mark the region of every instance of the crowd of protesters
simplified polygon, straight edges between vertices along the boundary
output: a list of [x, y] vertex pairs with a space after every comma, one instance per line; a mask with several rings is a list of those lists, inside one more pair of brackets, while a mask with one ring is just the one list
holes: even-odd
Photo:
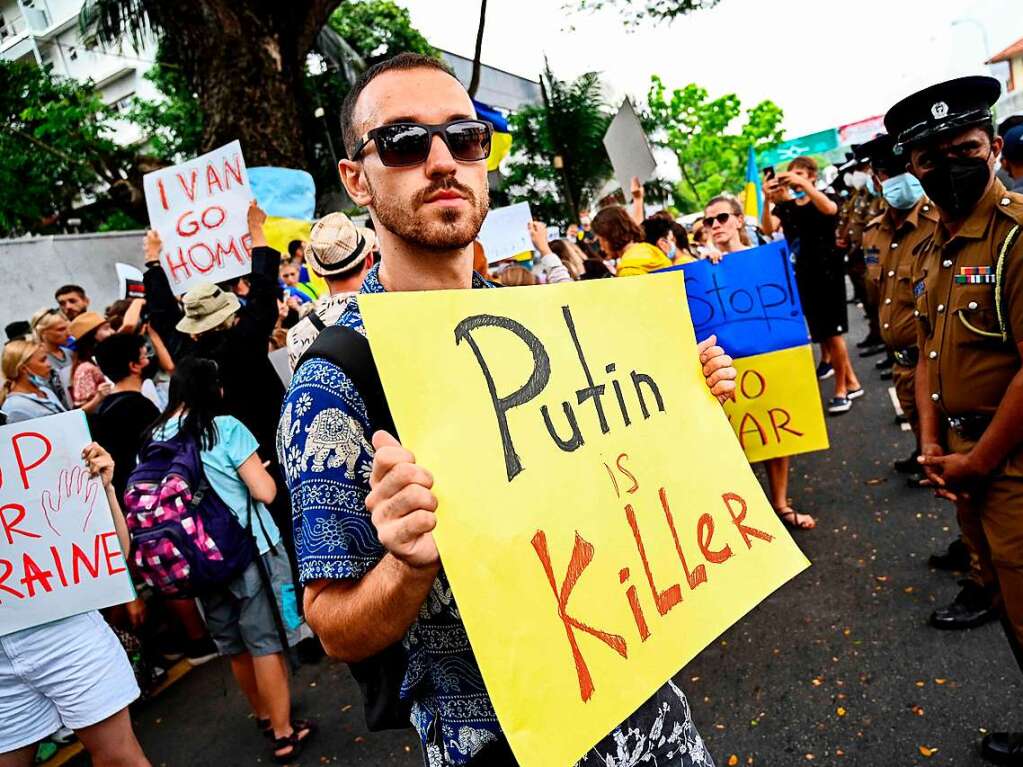
[[[132, 521], [145, 489], [135, 472], [164, 451], [190, 446], [200, 477], [252, 539], [252, 549], [230, 577], [198, 594], [182, 594], [133, 571], [139, 595], [134, 602], [5, 636], [0, 647], [0, 717], [19, 723], [0, 737], [3, 764], [25, 765], [74, 731], [99, 764], [148, 765], [131, 728], [126, 706], [158, 685], [168, 665], [184, 656], [195, 665], [224, 654], [274, 762], [292, 762], [316, 733], [316, 722], [292, 718], [288, 666], [297, 658], [315, 663], [326, 652], [349, 663], [359, 681], [397, 675], [398, 686], [366, 704], [385, 726], [395, 715], [418, 730], [426, 765], [515, 764], [490, 701], [432, 538], [436, 505], [431, 476], [393, 436], [393, 425], [357, 361], [367, 349], [357, 295], [406, 290], [517, 287], [640, 276], [705, 259], [715, 264], [777, 238], [788, 242], [810, 339], [819, 346], [818, 378], [834, 378], [834, 393], [823, 406], [831, 415], [847, 414], [864, 391], [846, 346], [851, 302], [866, 313], [871, 331], [857, 346], [862, 357], [883, 355], [877, 370], [896, 384], [904, 418], [918, 438], [918, 450], [894, 465], [916, 486], [943, 484], [928, 466], [927, 415], [921, 425], [916, 332], [906, 316], [916, 297], [909, 267], [890, 260], [900, 241], [934, 230], [939, 217], [890, 141], [872, 141], [839, 168], [821, 172], [813, 158], [801, 157], [763, 179], [764, 202], [759, 220], [745, 216], [743, 201], [727, 193], [708, 200], [689, 226], [667, 210], [648, 211], [638, 179], [631, 184], [629, 206], [607, 201], [552, 239], [542, 221], [529, 224], [532, 253], [493, 264], [476, 238], [489, 205], [486, 171], [491, 126], [474, 118], [471, 100], [444, 65], [430, 58], [405, 54], [370, 68], [351, 89], [340, 114], [348, 158], [339, 163], [341, 182], [370, 217], [361, 226], [342, 213], [328, 213], [282, 254], [267, 243], [264, 213], [254, 201], [248, 212], [252, 273], [222, 284], [203, 283], [176, 297], [160, 264], [161, 240], [155, 231], [144, 238], [144, 298], [118, 300], [100, 315], [81, 286], [62, 285], [50, 306], [7, 326], [0, 411], [5, 424], [81, 409], [95, 440], [82, 457], [106, 489], [123, 550], [137, 548]], [[680, 686], [673, 679], [590, 751], [601, 764], [632, 731], [648, 732], [656, 718], [670, 737], [644, 743], [632, 762], [712, 766]], [[964, 541], [931, 561], [941, 567], [972, 572], [962, 595], [931, 618], [939, 628], [963, 628], [993, 619], [1000, 611], [998, 577], [978, 564], [975, 541]], [[787, 493], [791, 459], [777, 457], [763, 465], [769, 500], [784, 524], [796, 530], [812, 530], [817, 520], [796, 510]], [[711, 339], [699, 339], [698, 352], [708, 387], [722, 403], [734, 393], [736, 372], [729, 355]], [[1002, 170], [1023, 185], [1023, 126], [1004, 125]], [[285, 349], [293, 378], [287, 385], [268, 355]], [[33, 655], [31, 667], [16, 662], [23, 647]], [[83, 673], [100, 677], [98, 684], [83, 685]]]

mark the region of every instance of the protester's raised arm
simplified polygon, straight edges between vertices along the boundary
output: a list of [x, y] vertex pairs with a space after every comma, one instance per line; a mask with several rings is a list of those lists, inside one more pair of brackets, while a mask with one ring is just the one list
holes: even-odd
[[537, 221], [532, 221], [528, 224], [531, 241], [541, 256], [541, 266], [549, 284], [568, 282], [572, 282], [572, 276], [556, 254], [551, 250], [548, 239], [547, 228], [544, 223]]
[[151, 324], [147, 324], [145, 331], [153, 347], [158, 365], [164, 372], [169, 373], [173, 372], [175, 368], [175, 363], [161, 336]]
[[183, 312], [171, 289], [167, 275], [160, 264], [161, 240], [157, 232], [151, 230], [146, 233], [144, 249], [146, 270], [143, 277], [146, 300], [151, 326], [165, 337], [172, 338], [171, 334], [176, 332], [175, 327], [183, 316]]
[[642, 184], [637, 177], [633, 177], [631, 181], [631, 186], [632, 208], [630, 214], [634, 221], [641, 226], [645, 219], [644, 200], [644, 192]]
[[146, 304], [145, 298], [135, 298], [131, 303], [122, 320], [122, 324], [118, 331], [121, 333], [134, 333], [140, 324], [142, 311]]

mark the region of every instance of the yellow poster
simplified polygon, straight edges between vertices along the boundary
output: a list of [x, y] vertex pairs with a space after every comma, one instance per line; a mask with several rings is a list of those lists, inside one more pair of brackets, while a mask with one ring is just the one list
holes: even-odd
[[802, 346], [734, 360], [738, 373], [736, 401], [724, 404], [728, 418], [750, 462], [829, 448], [829, 444], [811, 346]]
[[359, 297], [371, 345], [402, 441], [434, 475], [439, 507], [435, 541], [500, 722], [519, 762], [525, 767], [571, 766], [718, 635], [808, 564], [770, 507], [700, 370], [680, 272], [632, 279], [520, 288], [369, 295]]

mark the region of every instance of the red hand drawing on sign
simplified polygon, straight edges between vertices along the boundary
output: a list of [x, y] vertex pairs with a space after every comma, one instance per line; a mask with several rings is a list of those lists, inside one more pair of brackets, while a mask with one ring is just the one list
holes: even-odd
[[60, 472], [55, 493], [44, 489], [41, 499], [41, 506], [49, 527], [58, 536], [64, 535], [61, 530], [81, 519], [81, 528], [83, 532], [87, 529], [99, 489], [99, 482], [89, 477], [88, 472], [77, 466], [69, 470], [65, 469]]

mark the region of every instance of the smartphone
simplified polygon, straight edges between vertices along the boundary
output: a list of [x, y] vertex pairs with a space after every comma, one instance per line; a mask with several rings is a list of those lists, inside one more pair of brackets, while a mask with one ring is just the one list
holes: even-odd
[[774, 180], [776, 175], [774, 166], [768, 166], [763, 169], [763, 173], [764, 179], [769, 181]]

